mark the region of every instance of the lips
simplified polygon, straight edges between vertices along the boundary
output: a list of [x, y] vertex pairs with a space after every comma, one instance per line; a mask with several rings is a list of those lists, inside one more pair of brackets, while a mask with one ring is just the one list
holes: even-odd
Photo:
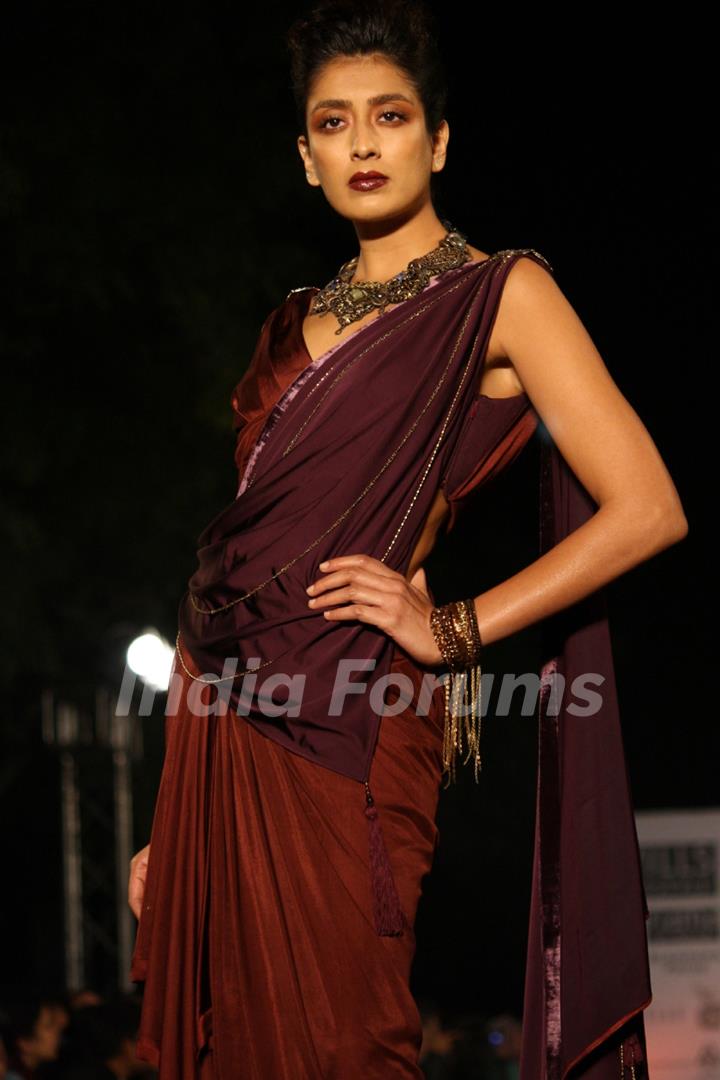
[[358, 191], [369, 191], [380, 187], [387, 182], [388, 178], [382, 174], [374, 171], [364, 173], [357, 173], [352, 176], [349, 182], [349, 186]]
[[367, 179], [382, 178], [387, 179], [386, 175], [376, 171], [370, 170], [366, 172], [358, 171], [350, 178], [350, 183], [361, 180]]

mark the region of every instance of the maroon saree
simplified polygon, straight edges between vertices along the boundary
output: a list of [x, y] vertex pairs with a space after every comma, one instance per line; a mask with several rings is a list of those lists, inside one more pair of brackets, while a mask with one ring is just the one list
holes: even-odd
[[[423, 876], [431, 868], [437, 835], [434, 820], [442, 767], [442, 686], [420, 698], [422, 669], [377, 628], [352, 621], [328, 622], [307, 606], [306, 585], [320, 576], [319, 563], [335, 554], [366, 552], [404, 575], [439, 485], [451, 504], [451, 529], [465, 497], [512, 462], [539, 424], [526, 395], [496, 400], [476, 393], [506, 275], [520, 256], [549, 265], [533, 250], [520, 248], [440, 274], [421, 294], [390, 309], [311, 362], [300, 329], [312, 289], [294, 290], [264, 323], [250, 366], [234, 393], [239, 494], [204, 530], [198, 541], [198, 566], [180, 603], [174, 676], [179, 683], [179, 707], [166, 720], [166, 755], [151, 836], [151, 859], [130, 977], [146, 982], [138, 1053], [169, 1077], [235, 1077], [239, 1059], [250, 1077], [419, 1077], [420, 1020], [407, 986], [414, 945], [413, 924]], [[537, 812], [523, 1034], [522, 1080], [620, 1076], [620, 1057], [637, 1078], [646, 1075], [642, 1011], [650, 1001], [645, 929], [646, 907], [615, 693], [607, 622], [600, 593], [546, 623], [540, 704]], [[558, 542], [592, 513], [591, 502], [551, 443], [543, 452], [541, 549]], [[602, 682], [601, 710], [587, 719], [573, 715], [569, 691], [554, 709], [553, 678], [596, 672]], [[372, 690], [389, 674], [406, 677], [413, 700], [392, 714], [397, 694], [373, 699]], [[339, 706], [332, 692], [339, 663], [352, 658]]]

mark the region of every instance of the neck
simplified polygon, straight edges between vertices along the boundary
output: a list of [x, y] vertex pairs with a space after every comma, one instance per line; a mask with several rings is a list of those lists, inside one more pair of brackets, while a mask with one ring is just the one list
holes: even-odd
[[432, 208], [429, 206], [411, 219], [394, 224], [355, 222], [360, 249], [357, 266], [352, 281], [374, 281], [385, 282], [407, 267], [409, 262], [424, 255], [437, 246], [447, 232]]

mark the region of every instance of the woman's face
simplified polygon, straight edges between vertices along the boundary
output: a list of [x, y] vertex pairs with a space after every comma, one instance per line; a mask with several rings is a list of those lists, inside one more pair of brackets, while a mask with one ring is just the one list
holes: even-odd
[[[339, 214], [356, 222], [382, 222], [416, 213], [430, 198], [430, 174], [443, 168], [449, 130], [444, 119], [433, 139], [426, 130], [424, 109], [416, 91], [401, 70], [383, 56], [336, 57], [322, 69], [311, 85], [306, 114], [309, 143], [303, 135], [298, 138], [298, 146], [310, 184], [321, 187], [328, 201]], [[357, 172], [380, 172], [388, 179], [375, 189], [365, 190], [350, 186], [350, 180]]]

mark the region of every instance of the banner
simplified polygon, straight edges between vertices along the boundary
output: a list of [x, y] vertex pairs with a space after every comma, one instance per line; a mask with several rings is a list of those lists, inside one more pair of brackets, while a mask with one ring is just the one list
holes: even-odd
[[637, 812], [636, 820], [650, 918], [647, 923], [653, 1000], [645, 1012], [649, 1073], [653, 1080], [720, 1080], [720, 809]]

